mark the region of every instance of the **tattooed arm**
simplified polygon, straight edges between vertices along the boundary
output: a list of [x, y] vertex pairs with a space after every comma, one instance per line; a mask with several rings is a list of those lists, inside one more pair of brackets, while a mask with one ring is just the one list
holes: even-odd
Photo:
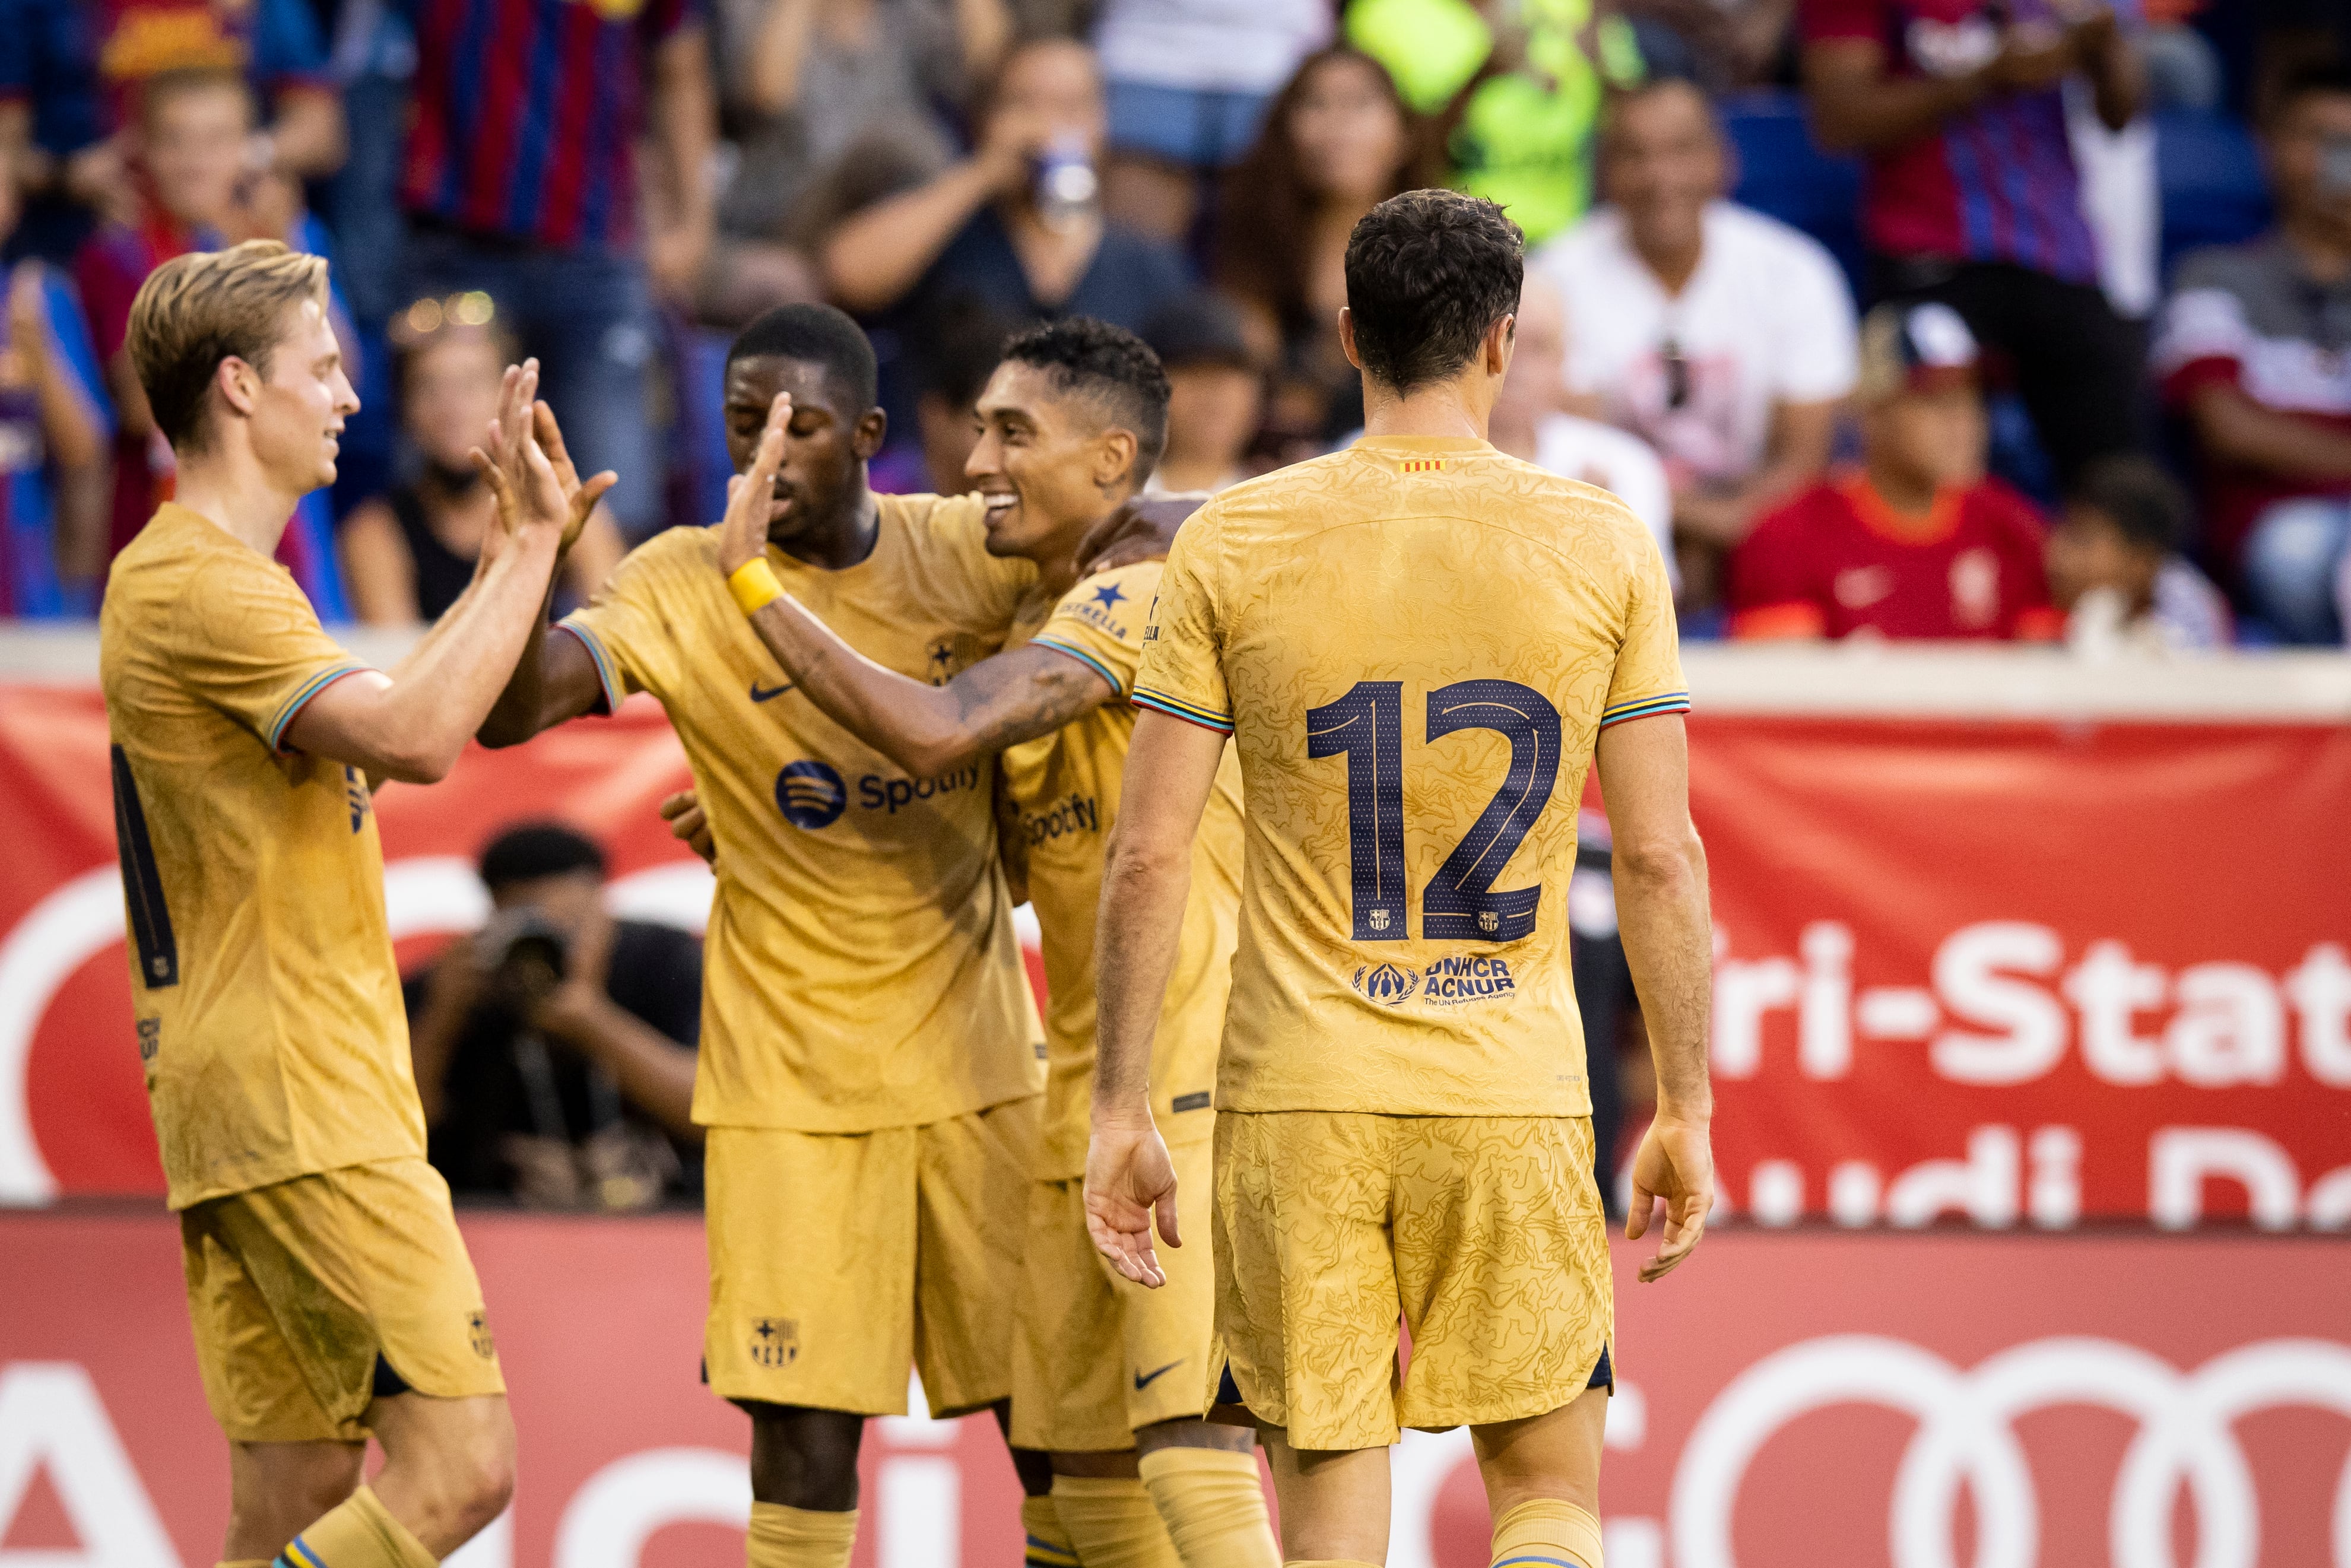
[[889, 670], [860, 654], [796, 601], [787, 597], [771, 601], [750, 617], [752, 625], [785, 672], [818, 708], [917, 778], [933, 777], [1053, 730], [1114, 698], [1109, 682], [1077, 658], [1036, 644], [998, 653], [962, 672], [940, 688]]

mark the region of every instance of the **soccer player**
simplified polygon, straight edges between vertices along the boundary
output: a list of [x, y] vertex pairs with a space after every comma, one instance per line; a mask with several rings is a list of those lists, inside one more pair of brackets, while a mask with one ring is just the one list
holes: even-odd
[[[1001, 752], [1047, 965], [1050, 1068], [1042, 1136], [1030, 1192], [1013, 1360], [1012, 1441], [1053, 1453], [1053, 1493], [1024, 1507], [1035, 1563], [1076, 1557], [1089, 1568], [1139, 1568], [1181, 1561], [1191, 1568], [1272, 1568], [1277, 1562], [1249, 1432], [1203, 1421], [1199, 1385], [1208, 1350], [1213, 1283], [1205, 1249], [1171, 1262], [1169, 1289], [1156, 1293], [1117, 1277], [1087, 1240], [1081, 1191], [1094, 1051], [1093, 951], [1103, 846], [1118, 810], [1144, 622], [1163, 570], [1158, 559], [1086, 573], [1086, 542], [1142, 487], [1164, 445], [1170, 386], [1155, 355], [1131, 332], [1093, 319], [1068, 319], [1014, 337], [976, 404], [981, 433], [966, 470], [985, 505], [989, 554], [1033, 562], [1049, 597], [1011, 632], [1012, 645], [935, 688], [861, 656], [807, 609], [767, 582], [761, 518], [731, 512], [718, 545], [717, 570], [758, 585], [749, 622], [809, 703], [918, 778], [955, 774]], [[1228, 756], [1217, 773], [1191, 854], [1193, 877], [1182, 920], [1176, 976], [1156, 1033], [1154, 1101], [1205, 1221], [1214, 1067], [1237, 931], [1242, 825], [1238, 762]]]
[[[334, 644], [273, 552], [301, 497], [335, 480], [339, 433], [357, 404], [329, 323], [327, 263], [268, 241], [171, 259], [144, 281], [130, 313], [128, 343], [141, 388], [178, 460], [178, 490], [113, 563], [100, 613], [100, 652], [139, 1042], [172, 1207], [180, 1211], [190, 1311], [207, 1400], [231, 1444], [230, 1568], [429, 1568], [498, 1515], [510, 1493], [514, 1437], [481, 1290], [426, 1148], [386, 911], [369, 777], [431, 782], [450, 769], [536, 626], [561, 544], [611, 478], [577, 485], [543, 404], [533, 410], [536, 364], [508, 371], [484, 465], [500, 505], [471, 587], [412, 653], [386, 674], [371, 671]], [[365, 1439], [371, 1432], [388, 1458], [371, 1485], [360, 1485]]]
[[[1455, 193], [1420, 190], [1384, 201], [1355, 226], [1346, 254], [1342, 341], [1363, 374], [1368, 434], [1356, 446], [1223, 491], [1177, 535], [1146, 634], [1123, 811], [1111, 845], [1101, 905], [1099, 1056], [1085, 1187], [1090, 1228], [1124, 1275], [1152, 1284], [1165, 1277], [1151, 1235], [1178, 1245], [1177, 1175], [1155, 1123], [1151, 1041], [1177, 945], [1192, 835], [1232, 736], [1249, 803], [1241, 933], [1220, 1056], [1215, 1155], [1216, 1341], [1208, 1390], [1223, 1414], [1255, 1423], [1270, 1453], [1287, 1559], [1353, 1565], [1384, 1562], [1389, 1511], [1386, 1448], [1404, 1427], [1470, 1426], [1494, 1520], [1493, 1562], [1600, 1564], [1597, 1484], [1614, 1315], [1604, 1212], [1596, 1186], [1565, 910], [1581, 791], [1594, 749], [1614, 836], [1621, 928], [1656, 1056], [1657, 1114], [1635, 1160], [1629, 1236], [1646, 1232], [1654, 1197], [1670, 1208], [1651, 1280], [1685, 1259], [1700, 1236], [1712, 1186], [1705, 1057], [1709, 944], [1702, 852], [1687, 812], [1683, 689], [1667, 572], [1652, 536], [1614, 497], [1499, 454], [1483, 437], [1510, 355], [1522, 237], [1497, 205]], [[1399, 1312], [1412, 1336], [1408, 1367], [1397, 1377]]]
[[[708, 1385], [752, 1417], [752, 1568], [842, 1568], [857, 1527], [856, 1457], [866, 1416], [904, 1412], [912, 1364], [935, 1416], [1001, 1406], [1010, 1392], [1012, 1307], [1044, 1052], [998, 855], [992, 758], [922, 774], [903, 768], [818, 711], [775, 666], [718, 565], [719, 527], [669, 529], [630, 553], [592, 603], [528, 643], [480, 738], [505, 746], [644, 690], [660, 700], [684, 745], [721, 855], [705, 950], [704, 1019], [693, 1115], [707, 1131], [705, 1206], [712, 1277], [704, 1358]], [[867, 657], [903, 674], [942, 684], [998, 649], [1037, 580], [1029, 562], [990, 557], [978, 498], [873, 495], [865, 468], [885, 435], [872, 347], [846, 315], [804, 304], [762, 315], [731, 345], [724, 382], [730, 449], [739, 470], [770, 446], [762, 476], [736, 481], [729, 510], [749, 513], [771, 574]], [[789, 421], [768, 429], [783, 395]]]

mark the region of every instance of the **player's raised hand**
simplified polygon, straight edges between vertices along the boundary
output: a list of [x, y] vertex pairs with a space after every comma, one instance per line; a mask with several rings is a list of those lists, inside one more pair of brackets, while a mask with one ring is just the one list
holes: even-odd
[[1088, 1234], [1124, 1279], [1155, 1289], [1166, 1281], [1152, 1244], [1155, 1218], [1159, 1237], [1172, 1247], [1181, 1247], [1176, 1206], [1176, 1181], [1167, 1147], [1146, 1113], [1136, 1122], [1095, 1121], [1088, 1151], [1083, 1192]]
[[502, 383], [499, 411], [487, 430], [486, 446], [474, 448], [469, 455], [490, 486], [497, 504], [497, 525], [486, 532], [481, 562], [485, 569], [513, 542], [528, 533], [548, 529], [559, 540], [569, 519], [569, 505], [552, 466], [535, 437], [534, 404], [539, 374], [536, 358], [508, 368]]
[[693, 789], [668, 796], [659, 803], [658, 812], [668, 824], [674, 837], [685, 843], [701, 858], [715, 868], [716, 849], [706, 814]]
[[1714, 1176], [1708, 1126], [1662, 1116], [1655, 1119], [1642, 1139], [1631, 1172], [1631, 1197], [1626, 1224], [1626, 1239], [1637, 1241], [1648, 1231], [1656, 1201], [1663, 1200], [1667, 1212], [1657, 1254], [1640, 1267], [1639, 1277], [1645, 1283], [1656, 1280], [1681, 1263], [1700, 1241], [1714, 1197]]
[[720, 526], [719, 557], [721, 571], [729, 575], [746, 564], [764, 558], [773, 499], [774, 478], [781, 464], [785, 433], [793, 413], [789, 393], [777, 394], [747, 471], [729, 481], [727, 506]]
[[617, 475], [608, 469], [582, 483], [549, 404], [538, 399], [531, 404], [534, 433], [570, 507], [569, 520], [561, 539], [561, 549], [568, 551], [576, 540], [601, 497], [617, 483]]
[[1209, 498], [1205, 491], [1132, 497], [1090, 530], [1080, 542], [1076, 553], [1082, 577], [1167, 556], [1176, 533], [1186, 519]]

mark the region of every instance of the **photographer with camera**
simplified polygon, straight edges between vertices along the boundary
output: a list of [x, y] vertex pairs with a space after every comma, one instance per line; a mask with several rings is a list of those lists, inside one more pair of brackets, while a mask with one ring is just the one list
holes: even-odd
[[699, 1197], [701, 1134], [690, 1118], [699, 1020], [701, 943], [670, 925], [611, 918], [601, 906], [607, 863], [596, 844], [565, 826], [538, 822], [507, 830], [485, 849], [478, 866], [494, 914], [481, 932], [453, 941], [428, 970], [405, 982], [415, 1077], [430, 1133], [429, 1157], [458, 1194], [506, 1194], [528, 1207], [622, 1210], [648, 1207], [670, 1197]]

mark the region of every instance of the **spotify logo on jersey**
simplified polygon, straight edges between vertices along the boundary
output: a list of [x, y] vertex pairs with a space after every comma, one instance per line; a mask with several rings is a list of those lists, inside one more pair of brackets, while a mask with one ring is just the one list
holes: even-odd
[[775, 788], [776, 801], [786, 819], [799, 828], [813, 831], [827, 827], [839, 818], [847, 806], [848, 793], [842, 779], [831, 766], [818, 760], [799, 760], [785, 766], [778, 774]]

